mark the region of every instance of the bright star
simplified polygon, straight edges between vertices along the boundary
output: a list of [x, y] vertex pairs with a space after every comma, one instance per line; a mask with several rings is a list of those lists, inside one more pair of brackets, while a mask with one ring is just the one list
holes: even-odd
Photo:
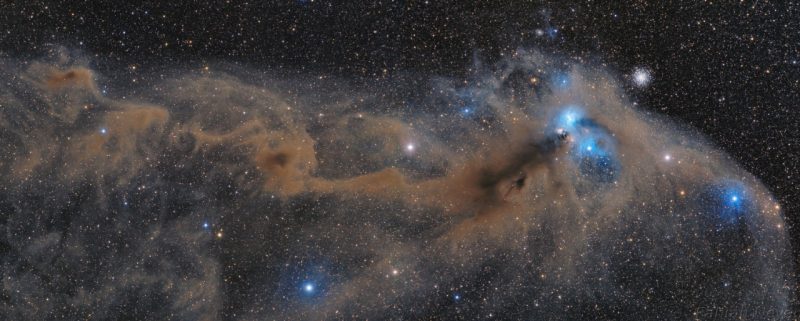
[[315, 288], [314, 284], [310, 282], [307, 282], [302, 285], [302, 289], [304, 292], [309, 294], [314, 292]]
[[554, 85], [554, 87], [560, 90], [564, 90], [569, 88], [571, 82], [569, 74], [568, 74], [564, 72], [560, 72], [558, 73], [557, 73], [553, 76], [552, 81]]
[[105, 127], [101, 128], [100, 128], [99, 132], [101, 132], [99, 133], [103, 135], [107, 134], [107, 128], [103, 128]]
[[557, 28], [552, 27], [547, 29], [547, 33], [548, 35], [551, 39], [556, 37], [557, 36], [559, 31]]
[[406, 150], [410, 152], [413, 152], [415, 148], [414, 144], [410, 144], [410, 143], [406, 145]]

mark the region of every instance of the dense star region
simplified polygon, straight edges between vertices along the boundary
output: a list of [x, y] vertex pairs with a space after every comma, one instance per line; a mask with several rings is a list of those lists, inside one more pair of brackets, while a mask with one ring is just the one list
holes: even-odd
[[452, 79], [420, 74], [353, 88], [333, 79], [273, 77], [270, 73], [221, 65], [173, 72], [129, 89], [103, 80], [110, 77], [89, 68], [91, 63], [63, 48], [54, 48], [49, 56], [33, 61], [5, 60], [2, 64], [2, 175], [6, 182], [0, 200], [4, 216], [3, 313], [13, 319], [243, 319], [522, 319], [535, 316], [546, 319], [638, 319], [654, 314], [670, 319], [723, 316], [778, 319], [788, 317], [794, 286], [788, 240], [780, 206], [762, 184], [693, 132], [662, 117], [644, 114], [628, 101], [618, 81], [605, 70], [522, 49], [496, 64], [480, 67], [467, 79]]
[[209, 1], [1, 0], [0, 5], [0, 320], [800, 320], [800, 233], [800, 4], [794, 0], [694, 1], [321, 0]]

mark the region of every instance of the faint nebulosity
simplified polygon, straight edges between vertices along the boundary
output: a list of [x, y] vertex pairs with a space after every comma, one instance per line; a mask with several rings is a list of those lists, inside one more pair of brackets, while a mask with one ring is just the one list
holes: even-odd
[[[797, 281], [785, 198], [731, 152], [685, 122], [649, 109], [638, 101], [643, 91], [657, 90], [670, 71], [639, 63], [625, 68], [596, 59], [568, 57], [556, 45], [571, 31], [557, 22], [558, 13], [542, 9], [532, 15], [539, 21], [525, 28], [535, 40], [494, 38], [510, 44], [497, 55], [470, 55], [457, 73], [414, 67], [413, 59], [391, 66], [353, 68], [362, 61], [342, 61], [338, 72], [318, 73], [313, 66], [326, 58], [293, 57], [287, 66], [232, 59], [203, 59], [186, 52], [187, 61], [121, 54], [118, 47], [103, 55], [81, 44], [37, 42], [35, 54], [8, 48], [0, 58], [0, 235], [0, 320], [420, 320], [576, 320], [704, 319], [789, 320], [795, 314]], [[335, 4], [324, 10], [316, 1], [294, 1], [291, 10], [320, 10], [325, 17], [335, 16]], [[3, 48], [20, 46], [18, 39], [8, 36]], [[226, 30], [224, 21], [215, 26], [214, 35]]]

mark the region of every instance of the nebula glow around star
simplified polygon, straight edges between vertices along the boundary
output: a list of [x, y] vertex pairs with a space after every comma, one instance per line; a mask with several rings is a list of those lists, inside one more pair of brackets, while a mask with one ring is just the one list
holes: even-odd
[[[336, 78], [291, 77], [221, 64], [205, 68], [183, 66], [170, 73], [138, 69], [136, 87], [124, 82], [132, 71], [113, 67], [101, 69], [63, 49], [56, 56], [30, 60], [3, 60], [0, 89], [0, 158], [3, 263], [2, 314], [11, 319], [121, 319], [240, 320], [399, 319], [457, 319], [466, 315], [503, 319], [639, 319], [654, 315], [683, 320], [705, 310], [756, 319], [787, 316], [794, 289], [791, 260], [780, 206], [761, 183], [694, 132], [679, 128], [666, 119], [645, 115], [626, 99], [616, 71], [573, 63], [568, 66], [538, 51], [520, 50], [497, 65], [477, 67], [477, 81], [443, 81], [435, 75], [416, 74], [414, 84], [399, 78], [357, 86]], [[451, 93], [474, 93], [467, 99]], [[513, 75], [527, 75], [520, 84]]]

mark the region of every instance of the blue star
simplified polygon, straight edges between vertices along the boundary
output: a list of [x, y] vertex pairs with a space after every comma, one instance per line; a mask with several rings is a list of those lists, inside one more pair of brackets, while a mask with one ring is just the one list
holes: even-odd
[[732, 183], [723, 190], [722, 196], [725, 200], [726, 205], [732, 208], [736, 208], [740, 206], [743, 200], [744, 194], [744, 189], [743, 185], [739, 184], [734, 184]]
[[553, 27], [549, 27], [548, 29], [547, 27], [547, 34], [549, 38], [553, 39], [557, 36], [559, 31], [557, 28]]
[[568, 74], [564, 72], [560, 72], [553, 76], [552, 81], [555, 88], [560, 89], [568, 89], [571, 83], [571, 80]]
[[480, 88], [464, 88], [458, 90], [455, 94], [456, 101], [455, 104], [463, 117], [467, 117], [473, 115], [471, 114], [480, 113], [485, 100], [485, 95]]
[[316, 289], [316, 288], [313, 282], [307, 281], [302, 284], [302, 290], [305, 294], [309, 294], [309, 295], [314, 293]]
[[747, 213], [751, 210], [753, 205], [751, 200], [747, 196], [747, 186], [740, 181], [732, 180], [723, 180], [723, 181], [710, 186], [702, 198], [707, 205], [708, 213], [718, 218], [721, 223], [732, 224], [741, 219], [745, 218]]
[[101, 135], [106, 135], [108, 132], [107, 128], [103, 127], [99, 129], [99, 131]]
[[732, 221], [740, 217], [744, 210], [744, 187], [739, 184], [732, 184], [723, 189], [721, 197], [723, 198], [722, 215], [726, 220]]

